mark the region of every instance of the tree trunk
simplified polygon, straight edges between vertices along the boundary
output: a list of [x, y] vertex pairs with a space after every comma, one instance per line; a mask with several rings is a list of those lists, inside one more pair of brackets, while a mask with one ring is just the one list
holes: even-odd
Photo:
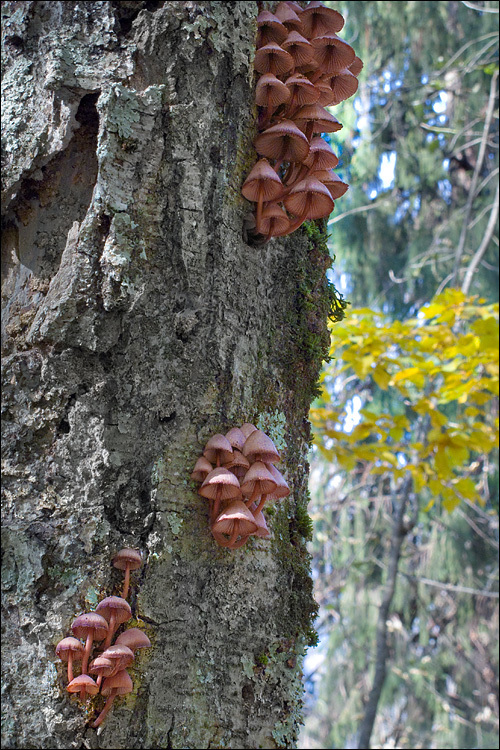
[[[4, 519], [3, 550], [3, 748], [259, 748], [294, 747], [301, 715], [301, 655], [313, 636], [314, 604], [306, 543], [310, 527], [307, 511], [308, 408], [328, 341], [326, 322], [331, 297], [325, 275], [329, 260], [322, 234], [313, 224], [291, 236], [256, 248], [245, 243], [244, 224], [251, 207], [239, 190], [254, 161], [253, 56], [257, 9], [256, 2], [51, 2], [4, 2], [4, 170], [2, 235]], [[235, 552], [218, 547], [208, 531], [208, 507], [189, 475], [209, 436], [250, 420], [269, 434], [283, 455], [280, 467], [293, 492], [268, 512], [272, 540], [254, 538]], [[154, 646], [139, 653], [131, 671], [134, 693], [118, 699], [98, 732], [89, 726], [101, 697], [84, 704], [66, 692], [66, 670], [53, 651], [77, 614], [94, 609], [100, 599], [120, 592], [123, 575], [110, 565], [113, 556], [123, 545], [143, 550], [145, 565], [131, 576], [132, 623], [148, 634]]]

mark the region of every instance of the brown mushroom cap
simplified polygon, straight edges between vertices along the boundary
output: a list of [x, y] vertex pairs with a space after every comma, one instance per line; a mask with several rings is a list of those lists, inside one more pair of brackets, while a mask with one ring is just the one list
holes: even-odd
[[113, 662], [115, 666], [113, 667], [120, 670], [124, 669], [130, 665], [134, 659], [134, 654], [130, 647], [122, 643], [110, 646], [103, 652], [101, 656]]
[[349, 69], [345, 69], [334, 75], [329, 78], [329, 85], [334, 99], [330, 103], [335, 105], [349, 98], [355, 94], [358, 88], [358, 81], [356, 77]]
[[223, 467], [227, 469], [233, 473], [238, 479], [240, 481], [241, 479], [246, 473], [250, 465], [249, 462], [243, 454], [239, 450], [235, 449], [233, 452], [233, 457], [231, 461]]
[[113, 560], [113, 566], [118, 569], [124, 570], [128, 567], [131, 571], [140, 568], [142, 565], [142, 557], [139, 551], [131, 548], [124, 548], [118, 552]]
[[287, 232], [290, 222], [288, 217], [284, 210], [276, 203], [269, 203], [264, 207], [260, 224], [259, 231], [264, 234], [270, 237], [284, 234]]
[[242, 451], [246, 438], [244, 434], [241, 429], [237, 427], [233, 427], [227, 432], [225, 436], [228, 440], [232, 446], [234, 450]]
[[115, 667], [114, 661], [107, 658], [103, 656], [98, 656], [89, 666], [89, 672], [107, 677], [114, 671]]
[[261, 510], [253, 513], [255, 521], [257, 525], [257, 529], [254, 533], [254, 535], [265, 539], [270, 538], [271, 535], [264, 516]]
[[290, 92], [286, 85], [281, 81], [272, 73], [266, 73], [261, 75], [256, 85], [255, 98], [257, 105], [267, 107], [269, 106], [275, 108], [284, 103], [290, 98]]
[[125, 670], [121, 670], [114, 675], [106, 678], [103, 683], [101, 691], [103, 695], [108, 696], [114, 690], [116, 695], [123, 695], [132, 692], [133, 688], [133, 684], [129, 674]]
[[254, 63], [255, 70], [261, 73], [271, 73], [278, 75], [288, 72], [294, 67], [294, 61], [291, 55], [274, 42], [270, 42], [257, 50], [255, 54]]
[[249, 436], [249, 435], [257, 429], [254, 424], [244, 422], [240, 428], [245, 437], [245, 441]]
[[292, 162], [301, 162], [306, 158], [309, 151], [309, 143], [307, 138], [292, 120], [284, 120], [279, 123], [272, 126], [256, 137], [254, 142], [256, 150], [260, 154], [276, 160], [284, 160]]
[[318, 101], [320, 94], [315, 85], [305, 76], [301, 74], [296, 73], [291, 76], [289, 76], [285, 82], [286, 86], [290, 89], [293, 100], [296, 105], [302, 106], [307, 104], [311, 104]]
[[339, 12], [313, 0], [302, 11], [300, 18], [302, 22], [303, 33], [310, 38], [315, 37], [330, 32], [336, 33], [342, 29], [344, 25], [344, 18]]
[[316, 133], [335, 132], [339, 130], [343, 127], [341, 123], [323, 107], [316, 103], [304, 106], [295, 114], [294, 119], [298, 126], [304, 129], [307, 128], [308, 123], [312, 123], [312, 133]]
[[363, 63], [361, 59], [357, 56], [355, 56], [354, 60], [349, 67], [350, 72], [355, 76], [357, 77], [363, 68]]
[[257, 25], [258, 29], [257, 42], [257, 47], [261, 47], [270, 42], [275, 42], [279, 44], [287, 37], [287, 30], [286, 28], [278, 17], [269, 11], [263, 10], [257, 17]]
[[[230, 460], [232, 453], [232, 446], [224, 435], [216, 433], [206, 443], [203, 453], [204, 457], [212, 464], [226, 463]], [[247, 183], [254, 170], [253, 169], [245, 183]], [[248, 196], [244, 193], [245, 197]]]
[[208, 499], [215, 499], [219, 489], [219, 497], [223, 500], [227, 500], [241, 497], [241, 492], [239, 482], [236, 476], [226, 468], [222, 467], [214, 470], [208, 474], [199, 490], [199, 494]]
[[282, 48], [292, 55], [296, 67], [309, 63], [314, 58], [314, 48], [309, 40], [308, 40], [297, 31], [291, 31], [286, 38], [281, 44]]
[[[275, 16], [280, 20], [282, 24], [291, 29], [297, 29], [299, 32], [302, 27], [302, 23], [299, 15], [303, 9], [296, 3], [288, 3], [283, 1], [279, 3], [274, 12]], [[297, 10], [293, 8], [292, 5], [296, 6]]]
[[151, 646], [150, 640], [144, 632], [138, 628], [130, 628], [119, 635], [115, 641], [115, 645], [122, 645], [126, 646], [134, 652], [136, 649], [143, 648], [147, 648]]
[[320, 68], [326, 73], [333, 74], [349, 67], [354, 61], [355, 53], [352, 47], [334, 33], [330, 33], [313, 39], [311, 43], [315, 50], [315, 58], [319, 64]]
[[74, 661], [78, 661], [82, 659], [84, 652], [84, 647], [80, 641], [73, 637], [66, 637], [58, 643], [55, 650], [58, 657], [63, 661], [67, 662], [71, 657]]
[[332, 169], [319, 171], [319, 170], [314, 173], [315, 178], [325, 185], [329, 191], [333, 200], [336, 200], [340, 197], [345, 194], [349, 187], [349, 185], [341, 180], [341, 179]]
[[99, 692], [99, 688], [93, 679], [86, 674], [81, 674], [70, 682], [66, 688], [68, 692], [73, 693], [82, 693], [82, 689], [84, 696], [86, 692], [91, 695], [95, 695]]
[[269, 499], [272, 500], [284, 498], [290, 494], [290, 489], [285, 479], [279, 470], [271, 463], [266, 463], [266, 467], [272, 476], [276, 483], [276, 489], [269, 495]]
[[251, 497], [254, 493], [263, 494], [270, 494], [276, 490], [277, 484], [272, 475], [262, 461], [255, 461], [247, 472], [241, 485], [242, 494], [246, 497]]
[[97, 606], [96, 611], [104, 617], [109, 623], [114, 613], [115, 621], [117, 625], [127, 621], [132, 618], [132, 612], [130, 606], [126, 600], [120, 597], [113, 596], [104, 598]]
[[312, 167], [315, 171], [335, 168], [338, 164], [339, 160], [329, 145], [322, 137], [314, 137], [311, 141], [309, 154], [304, 163], [309, 167]]
[[283, 186], [279, 177], [266, 159], [261, 158], [254, 166], [243, 184], [241, 191], [245, 198], [256, 203], [261, 195], [265, 202], [274, 200], [280, 196], [283, 190]]
[[[334, 202], [330, 193], [326, 186], [313, 176], [303, 180], [293, 187], [289, 194], [284, 200], [287, 210], [294, 215], [300, 217], [304, 220], [308, 220], [322, 218], [328, 216], [334, 208]], [[274, 460], [263, 458], [264, 462], [274, 462]]]
[[196, 462], [194, 469], [190, 476], [191, 479], [196, 482], [203, 482], [206, 477], [213, 469], [213, 467], [207, 459], [202, 455]]
[[271, 463], [276, 461], [280, 461], [280, 456], [272, 440], [261, 430], [255, 430], [247, 439], [244, 447], [243, 454], [251, 461], [262, 461]]
[[238, 535], [245, 536], [255, 532], [257, 525], [251, 513], [242, 501], [235, 500], [220, 514], [212, 526], [212, 530], [222, 534], [233, 535], [237, 528]]
[[104, 617], [94, 611], [90, 613], [85, 613], [77, 617], [73, 622], [71, 626], [73, 632], [76, 638], [86, 639], [89, 632], [92, 632], [94, 641], [100, 641], [105, 638], [108, 630], [108, 623]]

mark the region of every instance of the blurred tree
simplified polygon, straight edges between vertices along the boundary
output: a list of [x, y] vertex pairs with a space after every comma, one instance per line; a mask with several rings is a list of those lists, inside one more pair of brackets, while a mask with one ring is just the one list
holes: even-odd
[[[449, 347], [465, 362], [473, 331], [445, 316], [453, 298], [433, 299], [448, 286], [482, 296], [481, 309], [498, 299], [498, 2], [365, 2], [331, 3], [347, 17], [344, 38], [353, 42], [365, 64], [356, 98], [334, 109], [345, 128], [331, 137], [351, 188], [330, 219], [331, 250], [337, 257], [335, 283], [355, 307], [373, 308], [341, 324], [330, 354], [338, 360], [325, 372], [323, 400], [315, 403], [323, 418], [329, 401], [334, 433], [323, 441], [324, 457], [313, 451], [310, 506], [315, 524], [313, 549], [323, 662], [311, 676], [319, 696], [302, 738], [302, 747], [368, 747], [373, 733], [374, 747], [498, 747], [498, 484], [497, 453], [490, 450], [498, 413], [498, 397], [490, 392], [482, 404], [473, 404], [471, 397], [498, 351], [492, 339], [480, 367], [465, 374]], [[407, 322], [430, 302], [444, 306], [440, 342], [436, 338], [427, 353], [417, 330]], [[474, 435], [453, 426], [460, 414], [476, 423]], [[450, 397], [428, 408], [438, 381]], [[480, 436], [491, 428], [487, 449]], [[392, 356], [396, 370], [384, 369]], [[383, 341], [383, 327], [392, 334]]]

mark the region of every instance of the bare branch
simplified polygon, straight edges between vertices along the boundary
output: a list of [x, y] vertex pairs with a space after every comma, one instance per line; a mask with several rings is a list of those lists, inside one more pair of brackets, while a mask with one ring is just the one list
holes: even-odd
[[468, 294], [474, 273], [478, 265], [482, 259], [488, 247], [490, 241], [494, 233], [498, 216], [499, 208], [499, 187], [497, 186], [495, 201], [491, 211], [485, 234], [479, 247], [474, 255], [472, 260], [467, 269], [462, 286], [462, 291], [466, 294]]
[[500, 9], [487, 7], [477, 5], [476, 3], [470, 2], [470, 0], [461, 0], [463, 4], [467, 7], [480, 12], [490, 13], [494, 13], [498, 14]]
[[454, 592], [472, 594], [470, 595], [492, 598], [499, 598], [499, 593], [485, 590], [480, 590], [468, 587], [444, 583], [439, 581], [436, 581], [422, 577], [414, 576], [399, 571], [399, 575], [400, 575], [412, 581]]
[[493, 114], [496, 97], [496, 86], [498, 78], [498, 71], [495, 71], [492, 77], [490, 88], [490, 92], [483, 132], [483, 137], [481, 142], [467, 201], [464, 220], [456, 253], [452, 279], [454, 283], [456, 283], [461, 262], [465, 247], [468, 227], [474, 199], [476, 195], [476, 189], [485, 156], [487, 142]]
[[371, 204], [351, 209], [342, 213], [328, 221], [329, 226], [333, 224], [350, 215], [371, 210], [377, 208], [382, 204], [390, 202], [388, 199], [382, 199], [384, 200], [377, 201]]

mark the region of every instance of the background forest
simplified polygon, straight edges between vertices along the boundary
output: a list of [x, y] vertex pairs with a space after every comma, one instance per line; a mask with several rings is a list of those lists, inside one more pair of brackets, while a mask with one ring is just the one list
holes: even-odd
[[499, 739], [498, 652], [498, 2], [330, 2], [347, 20], [342, 34], [365, 62], [356, 95], [332, 110], [345, 126], [329, 140], [340, 161], [338, 172], [351, 188], [337, 204], [327, 226], [334, 267], [330, 280], [349, 303], [344, 321], [332, 324], [331, 360], [325, 364], [319, 395], [310, 412], [316, 440], [311, 457], [311, 513], [314, 522], [313, 567], [319, 611], [319, 645], [306, 658], [306, 716], [301, 748], [497, 748]]

